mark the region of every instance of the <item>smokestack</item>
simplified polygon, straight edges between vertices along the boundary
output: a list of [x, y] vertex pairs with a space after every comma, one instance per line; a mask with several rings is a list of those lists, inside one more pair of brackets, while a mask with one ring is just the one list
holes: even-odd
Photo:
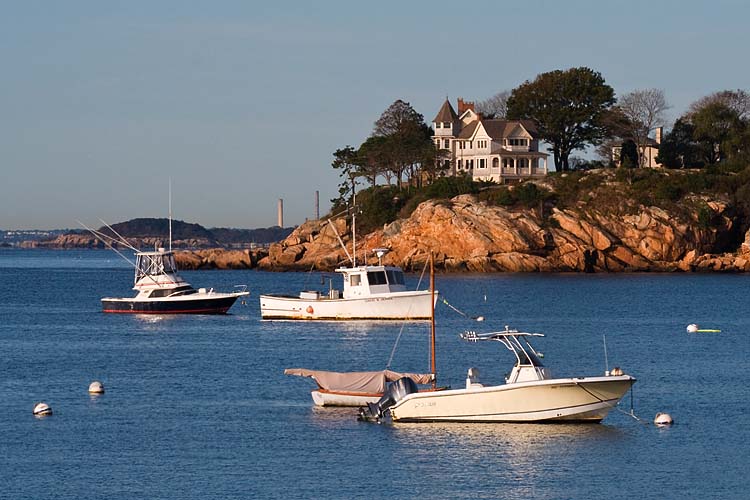
[[315, 220], [319, 220], [320, 218], [319, 205], [319, 192], [317, 189], [315, 192]]
[[280, 198], [278, 201], [278, 205], [277, 224], [278, 226], [283, 228], [283, 199]]

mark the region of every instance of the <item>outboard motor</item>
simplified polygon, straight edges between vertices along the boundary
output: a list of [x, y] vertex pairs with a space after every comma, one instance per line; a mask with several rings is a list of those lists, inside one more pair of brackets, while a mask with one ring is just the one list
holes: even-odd
[[377, 403], [368, 403], [367, 407], [360, 407], [358, 420], [363, 421], [380, 422], [389, 408], [400, 401], [409, 394], [418, 392], [417, 384], [410, 377], [402, 377], [389, 385], [384, 394]]

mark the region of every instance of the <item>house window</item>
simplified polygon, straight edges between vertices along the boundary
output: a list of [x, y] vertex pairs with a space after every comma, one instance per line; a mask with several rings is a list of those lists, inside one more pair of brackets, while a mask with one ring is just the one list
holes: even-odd
[[467, 160], [466, 165], [467, 170], [469, 170], [473, 169], [473, 160]]
[[450, 141], [449, 139], [445, 139], [444, 142], [444, 149], [449, 149], [450, 147]]
[[457, 169], [460, 170], [462, 169], [462, 161], [460, 158], [457, 162]]
[[527, 139], [509, 139], [508, 141], [509, 145], [514, 146], [527, 146]]
[[435, 128], [437, 129], [442, 127], [442, 122], [436, 122], [435, 124]]
[[493, 160], [492, 167], [494, 168], [498, 168], [499, 166], [499, 160], [496, 156]]
[[451, 126], [450, 122], [444, 122], [443, 124], [443, 128], [451, 128]]

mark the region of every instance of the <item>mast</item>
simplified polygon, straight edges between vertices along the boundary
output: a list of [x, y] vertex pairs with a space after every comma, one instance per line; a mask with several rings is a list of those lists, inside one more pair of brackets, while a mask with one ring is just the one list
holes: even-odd
[[431, 302], [431, 372], [433, 376], [432, 387], [435, 390], [437, 386], [436, 373], [436, 367], [435, 352], [436, 348], [435, 315], [435, 293], [434, 270], [434, 260], [432, 250], [430, 253], [430, 280]]
[[353, 200], [352, 223], [352, 230], [353, 250], [353, 254], [352, 267], [356, 267], [356, 208], [356, 190], [353, 193]]

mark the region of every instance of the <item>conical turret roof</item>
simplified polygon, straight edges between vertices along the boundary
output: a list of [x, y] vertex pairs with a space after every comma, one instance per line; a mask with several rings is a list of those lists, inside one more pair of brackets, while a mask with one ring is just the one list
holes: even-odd
[[432, 122], [454, 122], [458, 117], [455, 111], [452, 107], [447, 97], [438, 113]]

